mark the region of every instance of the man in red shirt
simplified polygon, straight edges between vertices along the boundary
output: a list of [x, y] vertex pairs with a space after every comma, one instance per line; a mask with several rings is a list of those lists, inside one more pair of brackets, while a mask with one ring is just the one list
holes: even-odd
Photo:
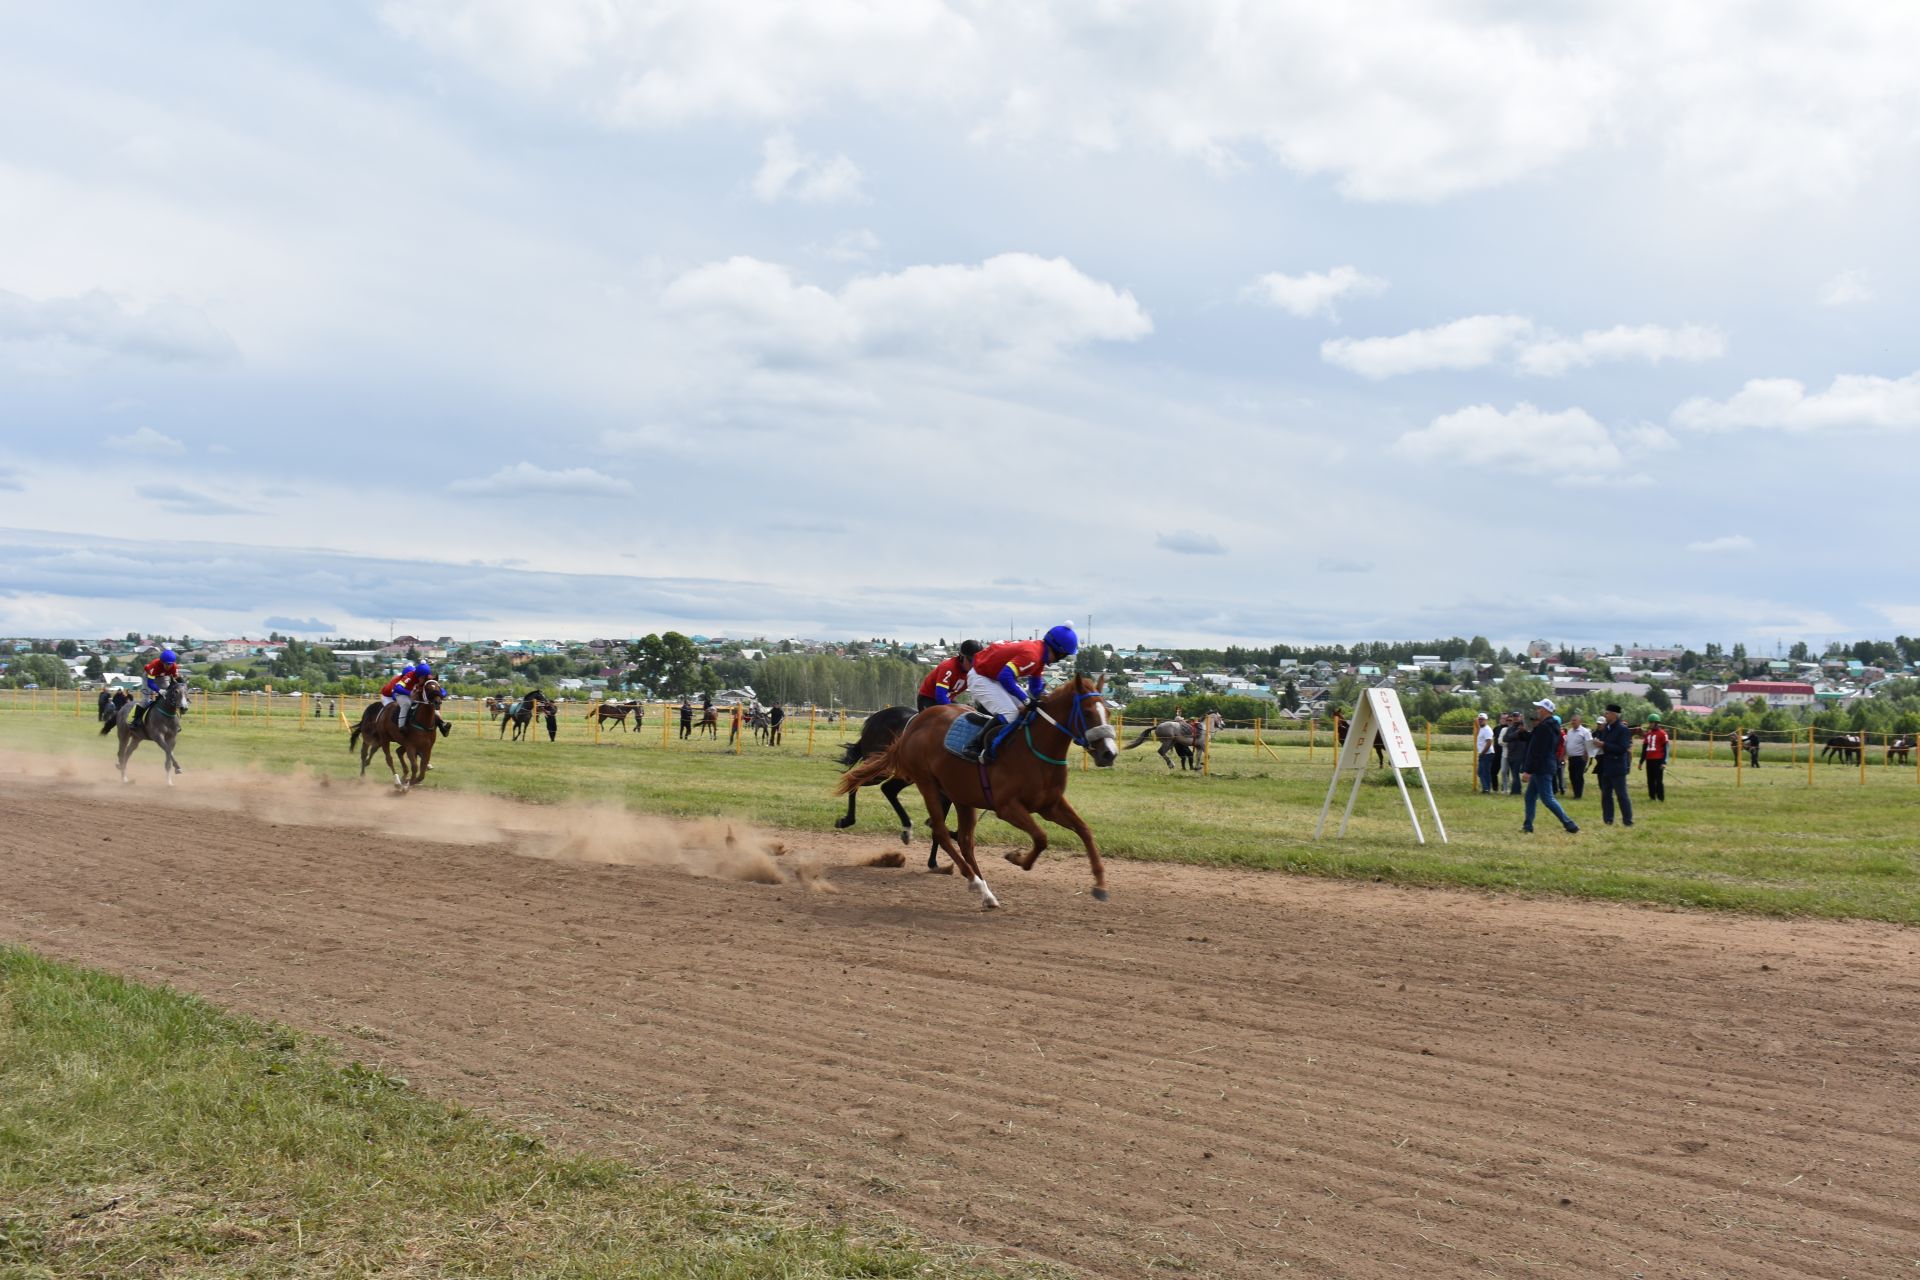
[[1649, 801], [1664, 802], [1664, 769], [1670, 754], [1670, 739], [1666, 730], [1661, 726], [1659, 713], [1653, 713], [1648, 716], [1646, 729], [1644, 733], [1640, 766], [1646, 774]]
[[1077, 653], [1077, 635], [1068, 623], [1052, 627], [1040, 640], [998, 642], [987, 647], [975, 656], [968, 685], [977, 708], [995, 717], [996, 724], [990, 725], [980, 739], [980, 763], [990, 763], [998, 738], [1004, 734], [1004, 727], [1017, 719], [1028, 702], [1039, 697], [1045, 690], [1044, 672], [1046, 665]]
[[978, 642], [967, 640], [960, 645], [958, 653], [947, 658], [932, 669], [919, 686], [916, 710], [924, 710], [930, 706], [951, 704], [953, 696], [967, 689], [974, 658], [982, 649]]

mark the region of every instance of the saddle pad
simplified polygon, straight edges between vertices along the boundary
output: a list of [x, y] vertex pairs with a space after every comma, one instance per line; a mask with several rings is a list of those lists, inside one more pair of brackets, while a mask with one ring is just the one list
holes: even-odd
[[955, 719], [946, 734], [944, 745], [947, 751], [962, 758], [972, 759], [974, 747], [980, 737], [985, 726], [991, 722], [989, 718], [975, 713], [967, 713]]

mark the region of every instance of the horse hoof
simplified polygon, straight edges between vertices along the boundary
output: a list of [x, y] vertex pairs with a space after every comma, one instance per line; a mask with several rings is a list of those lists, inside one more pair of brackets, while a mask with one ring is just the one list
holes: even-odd
[[833, 825], [837, 829], [845, 829], [853, 826], [853, 820], [844, 817], [836, 820]]
[[903, 845], [911, 843], [911, 828], [902, 828], [900, 832], [900, 840]]
[[950, 875], [954, 874], [954, 868], [950, 865], [945, 866], [939, 865], [929, 865], [928, 869], [929, 873], [943, 875]]
[[1100, 887], [1095, 887], [1092, 892], [1092, 896], [1097, 901], [1104, 902], [1109, 901], [1110, 897], [1108, 890]]

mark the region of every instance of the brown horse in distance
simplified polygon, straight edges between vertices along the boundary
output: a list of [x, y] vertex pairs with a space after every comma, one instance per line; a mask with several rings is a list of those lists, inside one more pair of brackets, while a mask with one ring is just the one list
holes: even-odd
[[[361, 755], [360, 776], [364, 776], [377, 747], [384, 755], [397, 787], [404, 792], [425, 779], [434, 745], [439, 735], [439, 708], [445, 697], [444, 689], [437, 680], [429, 679], [413, 702], [413, 708], [406, 730], [398, 729], [398, 704], [374, 704], [365, 710], [360, 723], [350, 731], [350, 750], [357, 745]], [[392, 751], [397, 746], [400, 752], [400, 767], [396, 767]]]
[[610, 720], [619, 723], [623, 730], [628, 729], [627, 720], [630, 714], [634, 719], [633, 729], [637, 731], [644, 727], [645, 708], [643, 704], [635, 703], [614, 703], [602, 702], [586, 713], [584, 719], [597, 721], [596, 727]]
[[[979, 870], [974, 833], [981, 810], [991, 811], [1029, 836], [1033, 846], [1024, 854], [1009, 852], [1006, 859], [1029, 871], [1050, 843], [1036, 816], [1073, 830], [1085, 848], [1094, 879], [1094, 898], [1107, 899], [1104, 866], [1091, 830], [1066, 800], [1068, 747], [1077, 743], [1089, 751], [1098, 767], [1112, 767], [1120, 750], [1102, 693], [1103, 682], [1077, 676], [1044, 695], [1006, 731], [992, 764], [986, 768], [948, 753], [943, 743], [954, 720], [967, 712], [960, 706], [932, 706], [912, 717], [886, 753], [868, 757], [842, 776], [834, 792], [840, 796], [887, 777], [904, 778], [920, 790], [937, 841], [962, 872], [985, 910], [1000, 905]], [[944, 808], [949, 799], [958, 813], [958, 842], [948, 828]]]

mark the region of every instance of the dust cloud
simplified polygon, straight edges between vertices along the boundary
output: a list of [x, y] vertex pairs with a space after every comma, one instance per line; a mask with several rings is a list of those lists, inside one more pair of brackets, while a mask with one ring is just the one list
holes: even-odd
[[0, 751], [0, 780], [9, 776], [51, 779], [82, 796], [136, 798], [159, 809], [240, 813], [272, 824], [367, 831], [400, 839], [459, 845], [497, 845], [514, 854], [556, 861], [659, 868], [699, 877], [775, 885], [793, 883], [819, 892], [834, 892], [823, 865], [813, 857], [794, 854], [782, 840], [740, 824], [715, 819], [678, 820], [637, 813], [607, 804], [535, 805], [483, 794], [419, 788], [402, 795], [383, 783], [342, 782], [298, 768], [289, 774], [252, 770], [199, 770], [182, 776], [171, 789], [158, 776], [138, 779], [138, 791], [119, 782], [111, 763], [84, 756]]

